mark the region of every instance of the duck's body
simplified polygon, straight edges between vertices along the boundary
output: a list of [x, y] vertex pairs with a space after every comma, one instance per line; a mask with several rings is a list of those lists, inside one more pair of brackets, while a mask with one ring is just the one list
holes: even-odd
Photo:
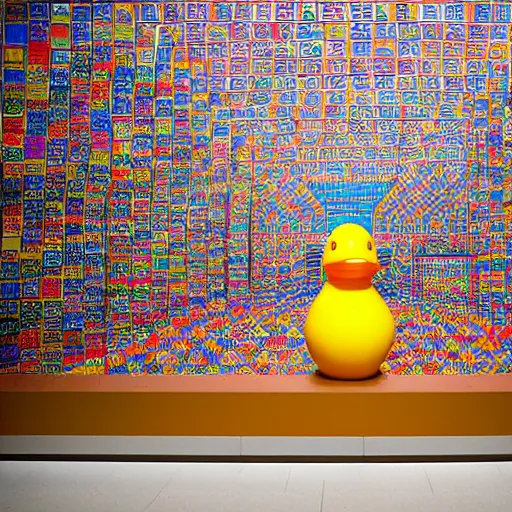
[[309, 351], [322, 373], [333, 378], [344, 379], [362, 379], [377, 374], [390, 349], [394, 339], [395, 331], [393, 318], [387, 305], [374, 287], [351, 290], [338, 289], [327, 281], [312, 305], [304, 329]]
[[371, 279], [379, 267], [373, 242], [369, 234], [359, 226], [346, 224], [337, 228], [329, 238], [323, 261], [328, 279], [311, 306], [304, 329], [305, 337], [310, 354], [323, 374], [335, 379], [364, 379], [377, 374], [393, 343], [395, 334], [395, 324], [389, 308], [372, 284]]

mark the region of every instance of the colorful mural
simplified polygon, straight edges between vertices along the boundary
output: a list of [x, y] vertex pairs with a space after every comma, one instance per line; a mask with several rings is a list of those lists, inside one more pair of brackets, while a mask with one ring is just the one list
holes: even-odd
[[237, 1], [177, 2], [113, 1], [42, 2], [2, 1], [2, 248], [0, 286], [0, 373], [134, 373], [195, 374], [236, 373], [307, 373], [315, 369], [304, 347], [302, 331], [307, 309], [322, 283], [321, 252], [329, 230], [348, 219], [373, 230], [385, 268], [375, 282], [398, 319], [397, 341], [383, 369], [397, 374], [512, 372], [512, 256], [510, 78], [512, 10], [509, 2], [431, 2]]

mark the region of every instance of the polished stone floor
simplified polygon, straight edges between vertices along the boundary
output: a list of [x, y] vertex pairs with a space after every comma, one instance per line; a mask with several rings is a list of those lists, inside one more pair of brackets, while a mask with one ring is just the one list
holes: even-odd
[[5, 462], [0, 462], [0, 511], [29, 512], [239, 512], [338, 512], [345, 511], [364, 512], [411, 511], [512, 512], [512, 462], [488, 463], [374, 464], [328, 464], [162, 463], [36, 462]]

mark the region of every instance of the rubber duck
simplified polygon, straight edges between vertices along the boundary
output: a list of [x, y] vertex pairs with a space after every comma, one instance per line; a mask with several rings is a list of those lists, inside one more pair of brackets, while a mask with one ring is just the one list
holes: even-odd
[[386, 303], [372, 284], [372, 278], [380, 269], [374, 240], [367, 230], [358, 224], [346, 223], [335, 228], [329, 236], [324, 250], [322, 264], [328, 279], [311, 305], [304, 327], [305, 340], [309, 351], [321, 374], [334, 379], [351, 380], [359, 380], [377, 375], [393, 344], [395, 336], [395, 321]]

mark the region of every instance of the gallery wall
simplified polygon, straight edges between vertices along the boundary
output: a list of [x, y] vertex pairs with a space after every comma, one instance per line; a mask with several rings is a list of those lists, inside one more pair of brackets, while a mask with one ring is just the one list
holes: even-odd
[[3, 6], [2, 91], [2, 249], [0, 283], [0, 373], [111, 373], [215, 374], [222, 373], [293, 374], [315, 371], [304, 345], [302, 328], [309, 305], [322, 284], [321, 255], [328, 232], [344, 221], [358, 222], [374, 232], [383, 269], [374, 281], [397, 318], [397, 340], [383, 370], [399, 374], [499, 373], [512, 371], [512, 218], [510, 156], [512, 149], [512, 123], [509, 105], [512, 10], [508, 1], [416, 3], [374, 2], [218, 2], [33, 2], [8, 0]]

